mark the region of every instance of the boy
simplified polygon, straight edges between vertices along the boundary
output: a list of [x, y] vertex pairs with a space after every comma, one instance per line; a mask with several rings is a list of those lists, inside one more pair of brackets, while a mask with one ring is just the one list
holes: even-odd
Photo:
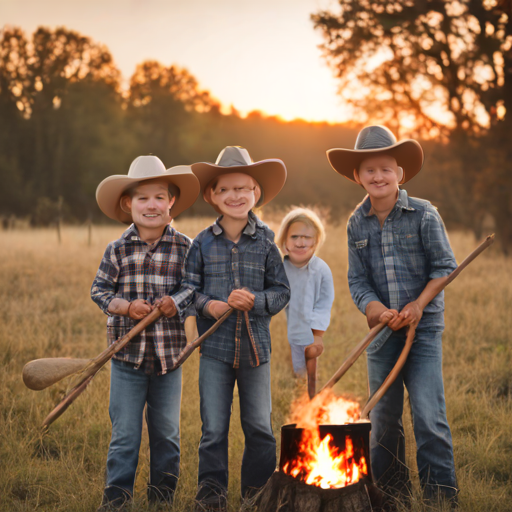
[[150, 476], [148, 486], [148, 498], [150, 502], [172, 503], [179, 472], [180, 451], [179, 442], [179, 426], [181, 395], [181, 368], [173, 371], [174, 360], [186, 343], [184, 329], [176, 313], [176, 304], [172, 296], [180, 288], [183, 263], [191, 241], [169, 225], [171, 219], [192, 205], [199, 194], [199, 183], [188, 166], [178, 166], [168, 170], [156, 156], [139, 156], [131, 165], [128, 174], [111, 176], [102, 181], [97, 189], [96, 196], [99, 207], [108, 217], [131, 225], [118, 240], [108, 245], [91, 289], [91, 297], [107, 315], [107, 332], [109, 345], [126, 334], [136, 322], [149, 314], [155, 306], [161, 309], [164, 316], [135, 338], [122, 350], [115, 355], [112, 361], [109, 411], [112, 424], [112, 435], [108, 453], [106, 483], [100, 510], [117, 510], [123, 508], [132, 496], [141, 438], [144, 407], [147, 403], [146, 418], [148, 427], [150, 450]]
[[237, 381], [240, 400], [240, 413], [245, 442], [241, 474], [241, 498], [248, 498], [266, 483], [276, 467], [276, 446], [271, 425], [270, 365], [270, 318], [286, 306], [291, 295], [279, 251], [273, 242], [274, 234], [252, 211], [253, 206], [266, 204], [281, 190], [286, 178], [286, 168], [281, 160], [271, 159], [253, 163], [246, 149], [229, 146], [221, 152], [216, 163], [198, 163], [192, 165], [192, 170], [199, 180], [204, 199], [222, 216], [196, 237], [188, 254], [183, 284], [183, 296], [194, 295], [199, 334], [203, 333], [230, 307], [236, 310], [201, 346], [199, 380], [202, 435], [199, 450], [198, 488], [196, 510], [201, 512], [206, 510], [227, 511], [228, 463], [228, 436], [234, 385]]
[[437, 211], [428, 201], [408, 197], [407, 192], [398, 188], [420, 171], [423, 163], [423, 150], [416, 140], [397, 141], [391, 131], [382, 126], [369, 126], [359, 133], [354, 150], [334, 149], [328, 151], [328, 159], [335, 170], [363, 187], [368, 195], [352, 214], [348, 222], [349, 269], [348, 278], [351, 295], [356, 305], [366, 316], [370, 327], [386, 320], [393, 332], [387, 341], [376, 339], [367, 350], [370, 395], [378, 389], [393, 367], [404, 345], [407, 325], [416, 325], [415, 341], [401, 374], [371, 413], [372, 426], [371, 447], [372, 470], [376, 480], [385, 491], [407, 500], [411, 490], [408, 470], [405, 464], [405, 447], [402, 423], [404, 383], [409, 392], [417, 449], [418, 468], [424, 496], [427, 500], [445, 497], [456, 506], [457, 486], [454, 465], [452, 439], [446, 416], [442, 371], [442, 334], [444, 327], [444, 292], [427, 304], [422, 290], [433, 285], [437, 279], [451, 273], [457, 266], [442, 220]]

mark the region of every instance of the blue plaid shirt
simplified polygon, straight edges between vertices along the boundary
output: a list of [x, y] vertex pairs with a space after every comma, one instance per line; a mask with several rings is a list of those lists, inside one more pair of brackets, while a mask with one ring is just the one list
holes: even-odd
[[[368, 195], [355, 210], [349, 219], [347, 228], [349, 255], [348, 283], [352, 297], [359, 310], [364, 313], [369, 302], [378, 300], [388, 308], [400, 311], [409, 303], [416, 300], [430, 280], [450, 274], [457, 266], [442, 219], [434, 206], [428, 201], [415, 198], [409, 198], [405, 190], [400, 190], [398, 200], [381, 228], [378, 218], [371, 213], [371, 203]], [[421, 321], [418, 327], [444, 327], [444, 292], [440, 292], [426, 307]]]
[[247, 288], [255, 297], [253, 310], [249, 311], [249, 326], [247, 326], [242, 312], [234, 313], [220, 326], [218, 330], [204, 341], [201, 347], [202, 355], [231, 364], [236, 368], [240, 366], [257, 366], [270, 360], [271, 344], [269, 327], [271, 318], [286, 306], [290, 297], [290, 289], [279, 251], [273, 241], [274, 233], [250, 211], [248, 222], [238, 242], [234, 243], [223, 236], [223, 230], [219, 222], [220, 218], [196, 237], [188, 253], [181, 290], [175, 297], [177, 304], [187, 304], [185, 298], [193, 296], [197, 313], [198, 333], [203, 334], [215, 321], [206, 313], [206, 307], [211, 300], [227, 301], [230, 294], [234, 289]]

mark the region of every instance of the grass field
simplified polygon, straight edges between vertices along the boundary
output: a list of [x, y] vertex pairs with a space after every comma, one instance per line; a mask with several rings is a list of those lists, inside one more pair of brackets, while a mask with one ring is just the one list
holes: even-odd
[[[48, 413], [61, 399], [69, 379], [40, 392], [28, 390], [21, 380], [22, 365], [35, 358], [63, 356], [88, 358], [99, 354], [106, 347], [105, 316], [89, 298], [90, 287], [106, 244], [120, 235], [122, 227], [93, 227], [91, 244], [86, 228], [64, 227], [60, 246], [54, 230], [27, 230], [0, 232], [0, 511], [94, 511], [101, 499], [110, 428], [108, 413], [109, 369], [104, 369], [67, 412], [51, 426], [48, 434], [42, 435], [39, 426]], [[449, 287], [446, 294], [446, 328], [444, 340], [444, 371], [448, 413], [454, 440], [455, 458], [461, 492], [461, 511], [512, 511], [512, 314], [512, 263], [492, 247]], [[331, 325], [325, 337], [326, 350], [319, 363], [319, 384], [326, 382], [340, 365], [348, 351], [367, 331], [364, 317], [357, 310], [350, 299], [346, 278], [346, 238], [342, 227], [329, 227], [327, 242], [320, 254], [333, 270], [336, 292]], [[194, 354], [184, 366], [182, 413], [182, 457], [180, 481], [174, 511], [190, 510], [195, 492], [197, 469], [197, 449], [200, 437], [199, 401], [197, 381], [198, 355]], [[279, 444], [280, 426], [286, 422], [292, 400], [304, 391], [304, 387], [294, 379], [286, 337], [286, 320], [282, 312], [272, 322], [273, 355], [272, 364], [273, 426]], [[230, 437], [230, 510], [236, 511], [239, 504], [239, 474], [243, 440], [235, 396]], [[366, 396], [366, 367], [363, 355], [334, 389], [339, 393], [349, 393], [364, 403]], [[143, 438], [135, 493], [135, 510], [146, 510], [145, 492], [148, 470], [147, 436]], [[458, 260], [462, 260], [477, 244], [471, 236], [456, 232], [449, 234]], [[187, 220], [175, 223], [177, 228], [192, 237], [209, 223], [209, 219]], [[408, 419], [408, 460], [415, 480], [414, 444]], [[417, 502], [413, 510], [422, 511], [424, 506]]]

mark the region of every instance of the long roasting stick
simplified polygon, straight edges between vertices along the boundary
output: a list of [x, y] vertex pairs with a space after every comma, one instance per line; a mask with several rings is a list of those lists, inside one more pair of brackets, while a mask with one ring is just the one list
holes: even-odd
[[[386, 325], [385, 323], [379, 323], [371, 329], [362, 341], [357, 344], [343, 363], [330, 380], [325, 385], [321, 391], [325, 389], [331, 388], [335, 385], [354, 363], [361, 354], [369, 345], [375, 337]], [[432, 289], [431, 295], [427, 298], [431, 301], [449, 284], [475, 259], [485, 250], [494, 243], [495, 235], [491, 234], [471, 253], [470, 253], [452, 273], [445, 277], [439, 279], [436, 287]]]
[[[138, 334], [159, 318], [162, 314], [159, 308], [155, 308], [152, 312], [137, 324], [124, 336], [118, 340], [90, 362], [84, 369], [79, 378], [71, 390], [43, 421], [42, 428], [46, 428], [64, 413], [73, 402], [85, 389], [99, 370], [111, 359], [113, 355], [121, 350]], [[233, 311], [231, 307], [227, 312], [218, 319], [205, 333], [189, 344], [181, 351], [173, 368], [174, 369], [178, 368], [203, 341], [216, 330]]]

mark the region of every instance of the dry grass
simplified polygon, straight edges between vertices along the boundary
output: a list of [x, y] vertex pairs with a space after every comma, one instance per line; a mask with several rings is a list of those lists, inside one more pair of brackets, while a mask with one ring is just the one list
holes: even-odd
[[[26, 362], [35, 358], [58, 356], [93, 357], [105, 348], [105, 317], [89, 298], [89, 289], [107, 242], [119, 236], [122, 228], [95, 226], [90, 247], [86, 228], [64, 228], [61, 246], [57, 244], [56, 232], [47, 230], [2, 232], [0, 248], [0, 390], [0, 511], [93, 511], [100, 502], [110, 429], [108, 414], [108, 369], [101, 372], [87, 390], [53, 426], [45, 437], [40, 434], [39, 424], [60, 399], [69, 382], [61, 382], [42, 392], [26, 390], [21, 379], [21, 369]], [[512, 498], [512, 348], [511, 344], [512, 320], [508, 307], [512, 302], [512, 265], [492, 248], [450, 286], [447, 296], [445, 344], [445, 381], [449, 418], [452, 427], [463, 511], [509, 511]], [[333, 310], [332, 323], [325, 340], [326, 350], [320, 361], [319, 384], [327, 381], [341, 363], [348, 351], [366, 332], [365, 321], [350, 300], [346, 278], [346, 241], [343, 227], [331, 227], [321, 255], [333, 270], [337, 295]], [[197, 384], [198, 356], [194, 355], [185, 365], [182, 413], [182, 470], [175, 510], [189, 510], [195, 493], [197, 469], [197, 449], [200, 436], [199, 403]], [[292, 375], [284, 315], [280, 314], [272, 322], [273, 348], [272, 365], [273, 421], [278, 440], [280, 426], [285, 423], [291, 400], [304, 390]], [[243, 441], [235, 398], [230, 440], [230, 508], [235, 511], [239, 503], [239, 473]], [[336, 386], [336, 391], [351, 394], [364, 401], [366, 394], [366, 371], [363, 356]], [[145, 490], [148, 470], [147, 437], [143, 441], [136, 485], [135, 510], [146, 510]], [[451, 237], [457, 257], [461, 259], [476, 246], [471, 237], [454, 232]], [[192, 237], [208, 223], [208, 218], [177, 222], [177, 228]], [[414, 474], [413, 443], [409, 441], [409, 461]], [[424, 510], [423, 505], [417, 503], [415, 510]]]

